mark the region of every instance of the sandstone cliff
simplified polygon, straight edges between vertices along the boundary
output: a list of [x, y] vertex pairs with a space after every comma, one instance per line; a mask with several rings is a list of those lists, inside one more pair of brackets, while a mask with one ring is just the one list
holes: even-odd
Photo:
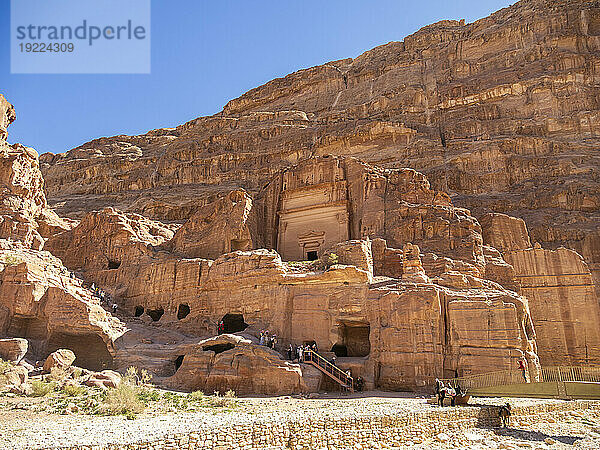
[[586, 237], [600, 227], [599, 208], [598, 76], [600, 16], [597, 2], [588, 0], [524, 0], [471, 24], [449, 20], [427, 26], [401, 41], [384, 44], [357, 57], [334, 61], [278, 78], [229, 102], [220, 114], [194, 120], [173, 129], [154, 130], [144, 135], [99, 138], [61, 155], [43, 155], [42, 162], [49, 199], [61, 214], [80, 218], [87, 212], [109, 206], [163, 220], [185, 221], [198, 208], [238, 186], [255, 193], [282, 167], [322, 154], [352, 155], [384, 167], [410, 167], [426, 174], [436, 189], [451, 192], [457, 206], [467, 207], [477, 216], [491, 211], [507, 213], [526, 220], [533, 239], [553, 249], [563, 244], [582, 253], [590, 265], [598, 264], [597, 253]]

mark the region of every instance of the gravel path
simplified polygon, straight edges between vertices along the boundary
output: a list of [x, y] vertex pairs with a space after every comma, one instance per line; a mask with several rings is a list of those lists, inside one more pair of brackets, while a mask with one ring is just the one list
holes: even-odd
[[[280, 422], [327, 417], [354, 417], [403, 414], [413, 412], [433, 411], [436, 407], [426, 403], [426, 399], [385, 393], [372, 393], [351, 398], [322, 397], [317, 399], [302, 399], [285, 397], [273, 398], [248, 398], [240, 400], [240, 406], [229, 412], [214, 409], [195, 413], [177, 412], [153, 416], [142, 416], [134, 420], [128, 420], [123, 417], [107, 417], [76, 415], [56, 415], [19, 409], [19, 402], [0, 399], [0, 450], [28, 449], [77, 445], [123, 444], [158, 439], [168, 434], [199, 431], [227, 426], [257, 422]], [[475, 429], [471, 436], [467, 434], [443, 436], [431, 442], [415, 443], [416, 448], [450, 448], [455, 442], [459, 447], [490, 448], [510, 448], [511, 442], [533, 443], [531, 448], [545, 448], [549, 446], [543, 441], [549, 437], [557, 442], [552, 448], [576, 446], [590, 448], [600, 448], [600, 423], [587, 419], [577, 410], [564, 422], [544, 423], [522, 430], [506, 431], [494, 429]], [[561, 403], [557, 400], [541, 400], [511, 399], [512, 406]], [[502, 404], [502, 399], [476, 399], [479, 405]], [[524, 444], [517, 447], [527, 448]]]

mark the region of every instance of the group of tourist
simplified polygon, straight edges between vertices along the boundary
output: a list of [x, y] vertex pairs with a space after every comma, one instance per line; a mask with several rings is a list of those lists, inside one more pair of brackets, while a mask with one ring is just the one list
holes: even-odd
[[312, 345], [308, 344], [299, 345], [295, 347], [290, 343], [287, 350], [287, 355], [289, 360], [293, 361], [304, 362], [307, 357], [307, 353], [311, 351], [318, 353], [318, 349], [317, 345], [313, 341]]
[[110, 306], [110, 311], [115, 315], [119, 306], [115, 303], [110, 303], [111, 298], [109, 294], [102, 289], [95, 285], [95, 283], [92, 283], [89, 289], [91, 290], [94, 296], [100, 300], [101, 305], [105, 305], [108, 309]]
[[262, 346], [267, 346], [267, 347], [272, 349], [276, 349], [277, 341], [277, 336], [274, 334], [270, 335], [269, 331], [265, 330], [261, 330], [260, 334], [259, 343]]

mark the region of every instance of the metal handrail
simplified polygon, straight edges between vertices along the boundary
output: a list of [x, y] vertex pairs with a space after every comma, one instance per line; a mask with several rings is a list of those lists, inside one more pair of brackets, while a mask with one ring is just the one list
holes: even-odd
[[[504, 385], [517, 384], [523, 384], [529, 382], [524, 378], [522, 370], [517, 369], [512, 370], [496, 371], [483, 374], [473, 375], [455, 378], [441, 379], [442, 383], [455, 387], [459, 385], [462, 390], [466, 390]], [[562, 366], [542, 367], [539, 376], [539, 382], [600, 382], [600, 367]]]
[[303, 350], [303, 360], [306, 362], [310, 362], [321, 369], [345, 387], [353, 391], [353, 378], [341, 369], [324, 358], [313, 350]]

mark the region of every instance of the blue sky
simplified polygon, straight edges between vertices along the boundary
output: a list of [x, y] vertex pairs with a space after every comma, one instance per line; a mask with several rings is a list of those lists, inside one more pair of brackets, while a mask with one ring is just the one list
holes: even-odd
[[152, 0], [152, 67], [150, 75], [10, 75], [9, 0], [0, 0], [0, 29], [4, 35], [0, 42], [0, 92], [16, 107], [17, 119], [9, 129], [9, 142], [20, 142], [41, 152], [64, 152], [94, 138], [122, 134], [139, 134], [155, 128], [175, 126], [197, 117], [216, 113], [231, 99], [270, 80], [300, 69], [347, 57], [355, 57], [367, 50], [390, 41], [398, 41], [425, 25], [443, 19], [464, 19], [471, 22], [513, 3], [505, 0], [429, 0], [418, 2], [410, 0], [305, 0], [301, 1], [195, 0]]

